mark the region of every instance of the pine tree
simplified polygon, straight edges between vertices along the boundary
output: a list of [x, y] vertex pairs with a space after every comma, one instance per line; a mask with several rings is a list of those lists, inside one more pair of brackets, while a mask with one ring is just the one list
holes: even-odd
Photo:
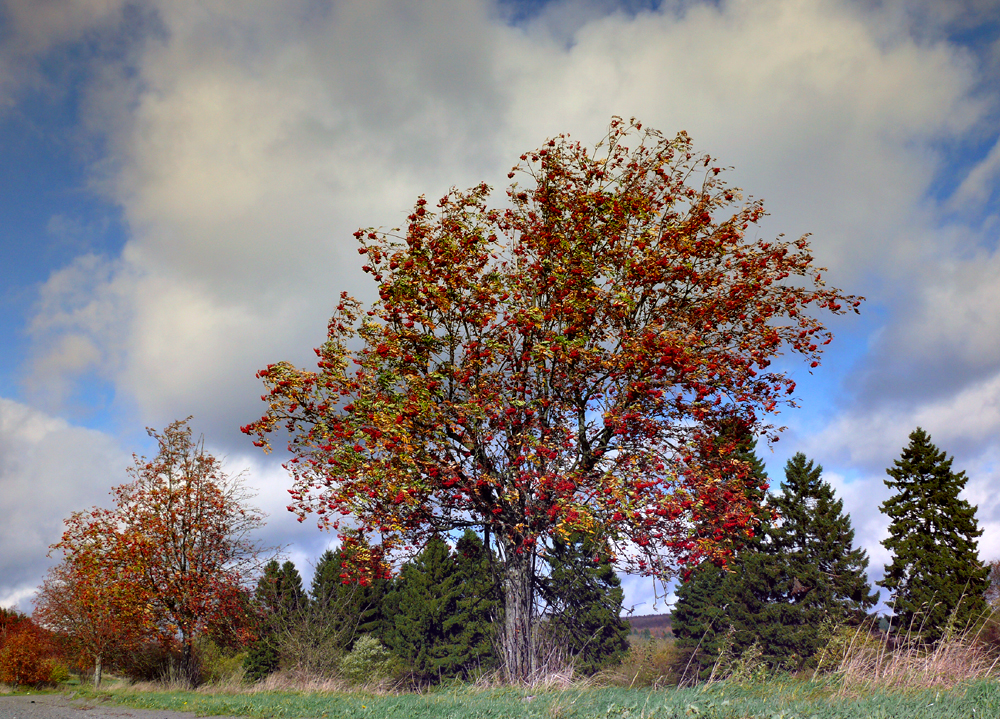
[[892, 563], [885, 566], [885, 578], [877, 583], [890, 591], [896, 629], [930, 643], [940, 640], [951, 620], [959, 631], [978, 619], [985, 608], [984, 593], [988, 585], [988, 569], [979, 561], [977, 539], [982, 533], [975, 516], [976, 508], [958, 497], [967, 481], [965, 472], [952, 472], [952, 460], [932, 443], [929, 435], [918, 427], [909, 437], [909, 444], [887, 472], [891, 479], [884, 481], [896, 493], [882, 504], [881, 509], [890, 519], [889, 538], [882, 543], [893, 555]]
[[849, 516], [843, 513], [843, 501], [835, 498], [833, 488], [822, 479], [822, 468], [798, 453], [786, 463], [783, 491], [772, 499], [772, 505], [780, 516], [780, 521], [770, 529], [769, 553], [777, 562], [775, 594], [777, 627], [764, 648], [773, 665], [779, 662], [789, 669], [797, 670], [814, 664], [817, 652], [827, 640], [824, 630], [833, 626], [858, 625], [878, 599], [867, 579], [868, 556], [863, 549], [853, 547], [854, 534]]
[[554, 536], [551, 549], [547, 556], [550, 572], [542, 582], [541, 595], [548, 605], [545, 630], [549, 638], [568, 651], [575, 661], [575, 672], [588, 676], [621, 659], [628, 648], [629, 623], [620, 617], [623, 599], [620, 579], [611, 566], [606, 548], [595, 547], [589, 537], [575, 537], [568, 540]]

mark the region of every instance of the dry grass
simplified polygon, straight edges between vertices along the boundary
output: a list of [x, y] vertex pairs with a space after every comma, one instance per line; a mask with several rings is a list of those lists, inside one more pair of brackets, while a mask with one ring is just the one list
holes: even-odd
[[874, 636], [864, 629], [859, 629], [845, 652], [835, 673], [842, 679], [842, 691], [851, 695], [873, 690], [899, 690], [947, 688], [976, 680], [996, 677], [998, 657], [980, 641], [979, 630], [968, 629], [960, 633], [950, 634], [933, 646], [926, 646], [907, 636], [893, 644], [886, 635]]

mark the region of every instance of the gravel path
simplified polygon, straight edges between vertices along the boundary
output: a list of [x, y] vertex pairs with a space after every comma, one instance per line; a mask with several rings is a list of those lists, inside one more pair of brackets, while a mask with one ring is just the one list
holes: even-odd
[[[196, 714], [185, 712], [138, 709], [91, 700], [81, 699], [72, 700], [69, 696], [57, 694], [42, 694], [36, 695], [0, 696], [0, 719], [194, 719]], [[218, 719], [235, 719], [220, 716]]]

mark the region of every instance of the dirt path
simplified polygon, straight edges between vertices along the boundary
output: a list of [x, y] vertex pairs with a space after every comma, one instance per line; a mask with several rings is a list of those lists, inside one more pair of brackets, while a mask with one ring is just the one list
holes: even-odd
[[[86, 699], [72, 699], [68, 696], [57, 694], [42, 694], [38, 695], [0, 696], [0, 719], [190, 719], [194, 719], [195, 713], [139, 709]], [[235, 719], [220, 717], [216, 719]]]

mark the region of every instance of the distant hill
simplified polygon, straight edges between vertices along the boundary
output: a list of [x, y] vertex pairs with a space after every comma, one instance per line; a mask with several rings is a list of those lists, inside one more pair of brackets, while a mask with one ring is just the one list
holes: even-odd
[[671, 616], [668, 614], [657, 614], [655, 615], [647, 615], [626, 617], [633, 634], [641, 634], [648, 629], [651, 636], [655, 637], [672, 638]]

